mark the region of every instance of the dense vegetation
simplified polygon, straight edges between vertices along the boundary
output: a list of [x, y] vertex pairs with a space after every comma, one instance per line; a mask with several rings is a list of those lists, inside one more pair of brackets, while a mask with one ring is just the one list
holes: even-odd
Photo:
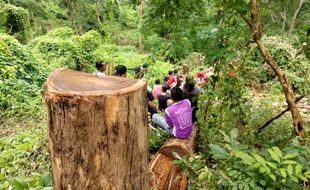
[[[299, 105], [302, 115], [305, 133], [304, 137], [297, 137], [292, 129], [292, 118], [289, 112], [273, 122], [261, 132], [257, 133], [258, 128], [287, 107], [284, 93], [276, 75], [266, 63], [252, 37], [250, 14], [251, 8], [249, 0], [232, 0], [228, 1], [212, 0], [164, 0], [105, 0], [0, 0], [0, 176], [0, 189], [25, 189], [51, 186], [49, 155], [46, 141], [47, 129], [45, 122], [45, 107], [42, 100], [42, 87], [47, 76], [55, 68], [66, 67], [82, 71], [93, 72], [95, 60], [103, 59], [115, 65], [124, 63], [129, 69], [147, 62], [151, 66], [147, 75], [149, 85], [153, 84], [156, 78], [162, 79], [168, 71], [185, 63], [190, 66], [192, 75], [200, 67], [214, 67], [215, 71], [199, 100], [199, 133], [195, 157], [178, 159], [174, 164], [181, 164], [189, 173], [190, 179], [188, 189], [302, 189], [309, 185], [310, 173], [309, 127], [310, 123], [309, 99], [310, 81], [309, 44], [310, 26], [309, 2], [303, 0], [259, 1], [259, 15], [263, 36], [263, 41], [291, 84], [296, 96], [305, 96]], [[155, 152], [162, 144], [166, 136], [161, 130], [150, 130], [150, 152]], [[133, 72], [129, 70], [129, 76], [133, 76]]]

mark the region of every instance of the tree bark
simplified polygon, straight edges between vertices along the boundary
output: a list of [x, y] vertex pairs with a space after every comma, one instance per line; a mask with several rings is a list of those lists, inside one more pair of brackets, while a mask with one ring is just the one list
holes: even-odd
[[305, 0], [300, 0], [299, 3], [298, 7], [295, 11], [291, 22], [290, 23], [289, 33], [290, 33], [292, 32], [294, 28], [296, 23], [297, 17], [301, 10], [303, 5], [305, 2]]
[[[258, 128], [257, 132], [254, 134], [256, 135], [258, 134], [264, 129], [271, 124], [274, 120], [278, 119], [282, 116], [287, 112], [289, 111], [289, 108], [286, 108], [286, 109], [282, 111], [277, 115], [271, 119], [266, 122], [265, 124]], [[297, 97], [295, 101], [297, 103], [305, 97], [303, 96], [299, 96], [301, 97]]]
[[101, 28], [102, 26], [101, 27], [102, 23], [100, 17], [100, 9], [101, 5], [99, 1], [97, 0], [96, 0], [95, 4], [96, 8], [95, 11], [96, 9], [96, 15], [99, 27]]
[[150, 180], [150, 186], [158, 190], [185, 190], [187, 182], [187, 173], [182, 170], [181, 166], [172, 164], [175, 159], [183, 158], [185, 156], [189, 157], [194, 155], [194, 151], [195, 141], [197, 134], [197, 128], [194, 126], [191, 136], [187, 139], [168, 138], [165, 143], [152, 160], [150, 164], [151, 179]]
[[50, 74], [45, 85], [45, 93], [44, 95], [48, 110], [49, 146], [51, 157], [54, 189], [61, 190], [95, 190], [99, 189], [114, 190], [147, 190], [149, 181], [148, 174], [148, 134], [146, 104], [146, 82], [126, 78], [106, 76], [99, 78], [90, 74], [74, 71], [67, 69], [59, 69]]
[[296, 103], [295, 102], [295, 95], [291, 86], [284, 73], [269, 52], [269, 51], [262, 41], [261, 39], [262, 35], [260, 26], [258, 21], [258, 17], [257, 4], [256, 0], [251, 0], [251, 6], [252, 10], [251, 12], [252, 24], [251, 24], [253, 32], [253, 38], [261, 52], [266, 62], [273, 70], [277, 76], [284, 91], [288, 107], [292, 115], [294, 130], [296, 134], [300, 136], [304, 136], [302, 118]]
[[[138, 16], [139, 18], [139, 22], [142, 23], [143, 23], [144, 11], [144, 0], [141, 0], [140, 3], [140, 5], [138, 5], [139, 1], [137, 1], [136, 7]], [[139, 53], [143, 53], [144, 51], [143, 43], [144, 35], [143, 36], [142, 31], [139, 32], [139, 38], [138, 36], [139, 40], [138, 41]]]

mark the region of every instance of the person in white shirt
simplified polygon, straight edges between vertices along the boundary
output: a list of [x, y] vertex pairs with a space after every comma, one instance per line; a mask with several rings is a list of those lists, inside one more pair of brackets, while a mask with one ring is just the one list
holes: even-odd
[[105, 72], [105, 71], [107, 67], [107, 63], [103, 61], [97, 61], [96, 63], [96, 67], [97, 71], [96, 71], [92, 74], [98, 76], [96, 77], [101, 77], [106, 75]]

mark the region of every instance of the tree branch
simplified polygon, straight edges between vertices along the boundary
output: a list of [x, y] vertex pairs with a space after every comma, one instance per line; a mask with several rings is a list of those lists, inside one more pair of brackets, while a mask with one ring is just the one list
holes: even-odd
[[[261, 131], [271, 124], [274, 120], [278, 119], [282, 116], [287, 112], [289, 111], [289, 110], [288, 106], [286, 109], [282, 111], [277, 115], [271, 119], [266, 122], [265, 124], [258, 128], [258, 129], [255, 133], [255, 135], [259, 134]], [[295, 101], [295, 103], [297, 103], [306, 96], [299, 96], [301, 97], [297, 97]]]
[[277, 76], [278, 79], [283, 89], [288, 107], [292, 115], [293, 123], [293, 125], [296, 135], [303, 137], [304, 135], [303, 124], [301, 115], [298, 107], [294, 100], [296, 100], [294, 92], [291, 85], [282, 69], [279, 66], [261, 39], [262, 35], [260, 25], [258, 21], [258, 15], [257, 0], [251, 0], [251, 13], [252, 29], [253, 33], [252, 36], [258, 47], [265, 61], [272, 69]]
[[241, 18], [247, 23], [245, 24], [249, 24], [248, 25], [252, 30], [252, 25], [249, 19], [244, 16], [245, 15], [240, 14]]
[[294, 29], [298, 14], [299, 14], [301, 10], [303, 5], [305, 2], [305, 0], [300, 0], [298, 8], [295, 10], [292, 20], [290, 24], [290, 27], [289, 32], [290, 34], [293, 30]]

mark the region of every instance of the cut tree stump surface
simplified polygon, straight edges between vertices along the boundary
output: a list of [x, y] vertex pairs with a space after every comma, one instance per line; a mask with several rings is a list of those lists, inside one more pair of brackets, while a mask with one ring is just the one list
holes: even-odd
[[94, 75], [87, 73], [80, 72], [67, 69], [58, 69], [49, 75], [46, 85], [48, 87], [48, 91], [54, 93], [61, 95], [85, 95], [89, 96], [94, 95], [98, 95], [103, 96], [101, 95], [116, 94], [124, 94], [138, 89], [145, 85], [145, 81], [133, 79], [121, 77], [107, 76], [98, 77]]

